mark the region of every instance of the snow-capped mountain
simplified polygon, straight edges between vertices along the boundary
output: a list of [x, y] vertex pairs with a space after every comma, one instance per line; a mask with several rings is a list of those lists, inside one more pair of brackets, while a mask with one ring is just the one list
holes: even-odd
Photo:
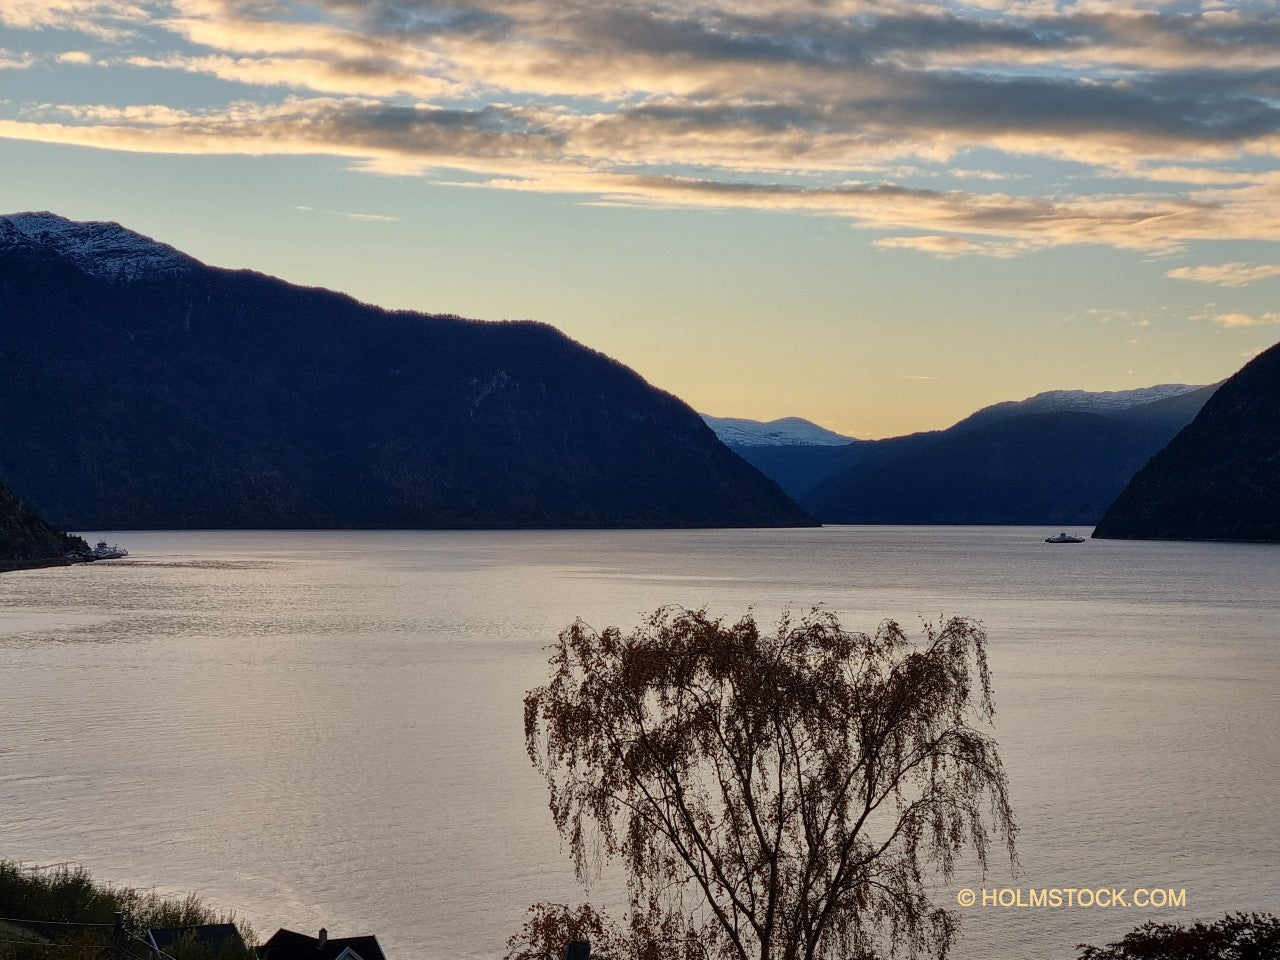
[[805, 419], [796, 417], [786, 417], [767, 422], [754, 421], [749, 419], [716, 417], [705, 414], [699, 414], [724, 444], [731, 446], [841, 446], [851, 443], [854, 439], [824, 428]]
[[983, 408], [961, 422], [965, 426], [975, 426], [1014, 415], [1066, 412], [1080, 412], [1104, 415], [1115, 415], [1149, 403], [1175, 398], [1202, 389], [1203, 385], [1173, 384], [1161, 384], [1148, 387], [1116, 391], [1055, 390], [1042, 392], [1021, 401], [1006, 401]]
[[54, 255], [70, 261], [86, 273], [99, 278], [117, 282], [158, 278], [200, 267], [200, 262], [167, 245], [125, 228], [114, 222], [75, 222], [48, 212], [26, 212], [0, 216], [0, 249]]
[[300, 287], [251, 271], [214, 269], [115, 224], [77, 224], [46, 213], [0, 217], [0, 286], [4, 324], [0, 357], [0, 476], [59, 526], [101, 530], [181, 528], [463, 529], [808, 526], [814, 522], [770, 480], [714, 439], [693, 410], [621, 364], [535, 322], [484, 323], [451, 316], [385, 311], [336, 292]]

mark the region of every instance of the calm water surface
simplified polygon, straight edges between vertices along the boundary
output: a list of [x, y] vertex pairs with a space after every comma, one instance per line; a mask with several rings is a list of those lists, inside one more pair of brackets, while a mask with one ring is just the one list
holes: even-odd
[[265, 937], [281, 925], [342, 935], [377, 932], [391, 960], [498, 957], [533, 900], [581, 900], [521, 741], [522, 695], [545, 676], [545, 645], [573, 618], [629, 626], [661, 603], [703, 606], [734, 619], [752, 605], [762, 621], [822, 602], [851, 627], [871, 630], [881, 620], [965, 614], [984, 619], [990, 635], [1000, 741], [1022, 830], [1018, 878], [1000, 861], [985, 881], [966, 863], [956, 885], [999, 887], [1155, 886], [1186, 889], [1186, 910], [964, 910], [959, 960], [1074, 958], [1076, 942], [1113, 939], [1151, 916], [1191, 919], [1238, 909], [1280, 911], [1280, 548], [1269, 546], [1101, 542], [1049, 547], [1040, 528], [833, 528], [793, 531], [452, 533], [134, 533], [111, 535], [132, 551], [131, 560], [0, 576], [0, 856], [39, 862], [80, 860], [104, 880], [199, 892], [216, 905], [237, 909]]

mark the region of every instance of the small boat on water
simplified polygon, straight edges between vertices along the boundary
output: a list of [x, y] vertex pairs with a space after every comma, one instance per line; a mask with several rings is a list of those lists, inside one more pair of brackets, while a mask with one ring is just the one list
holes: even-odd
[[115, 559], [123, 558], [128, 556], [128, 551], [115, 545], [109, 547], [105, 541], [99, 541], [91, 552], [91, 555], [94, 560]]
[[1084, 542], [1084, 538], [1070, 535], [1065, 532], [1059, 534], [1045, 539], [1045, 543], [1080, 543]]

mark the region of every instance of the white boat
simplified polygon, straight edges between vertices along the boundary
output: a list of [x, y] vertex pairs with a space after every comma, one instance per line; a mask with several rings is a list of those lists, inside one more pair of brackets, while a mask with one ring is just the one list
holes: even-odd
[[1045, 539], [1045, 543], [1080, 543], [1084, 542], [1084, 538], [1070, 535], [1065, 532], [1059, 534]]
[[115, 559], [123, 558], [128, 556], [128, 551], [115, 545], [108, 547], [106, 541], [99, 541], [91, 552], [91, 555], [94, 560]]

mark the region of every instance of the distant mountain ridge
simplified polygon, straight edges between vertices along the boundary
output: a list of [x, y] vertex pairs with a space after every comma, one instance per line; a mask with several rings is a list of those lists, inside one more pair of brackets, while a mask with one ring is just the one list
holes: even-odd
[[716, 417], [704, 413], [700, 415], [722, 441], [730, 446], [842, 446], [852, 442], [854, 438], [842, 435], [800, 417], [786, 417], [766, 422], [737, 418]]
[[298, 287], [257, 273], [216, 269], [114, 223], [75, 223], [43, 212], [0, 217], [0, 368], [0, 472], [55, 524], [81, 528], [447, 528], [785, 526], [814, 523], [776, 485], [723, 446], [693, 410], [622, 365], [540, 323], [486, 323], [453, 317], [381, 310], [330, 291]]
[[1055, 390], [1041, 392], [1023, 400], [1000, 402], [981, 409], [958, 422], [951, 429], [981, 426], [1012, 416], [1042, 413], [1076, 412], [1097, 414], [1107, 416], [1122, 415], [1151, 403], [1169, 401], [1203, 389], [1204, 385], [1162, 384], [1149, 387], [1117, 391]]
[[1098, 523], [1093, 535], [1098, 538], [1263, 541], [1280, 541], [1280, 347], [1280, 343], [1260, 354], [1222, 384], [1194, 418], [1132, 478]]
[[828, 523], [972, 524], [1094, 524], [1131, 476], [1192, 418], [1217, 387], [1167, 384], [1134, 390], [1101, 392], [1058, 390], [983, 408], [947, 429], [873, 441], [854, 441], [842, 446], [730, 444], [731, 448], [772, 477], [811, 514]]

